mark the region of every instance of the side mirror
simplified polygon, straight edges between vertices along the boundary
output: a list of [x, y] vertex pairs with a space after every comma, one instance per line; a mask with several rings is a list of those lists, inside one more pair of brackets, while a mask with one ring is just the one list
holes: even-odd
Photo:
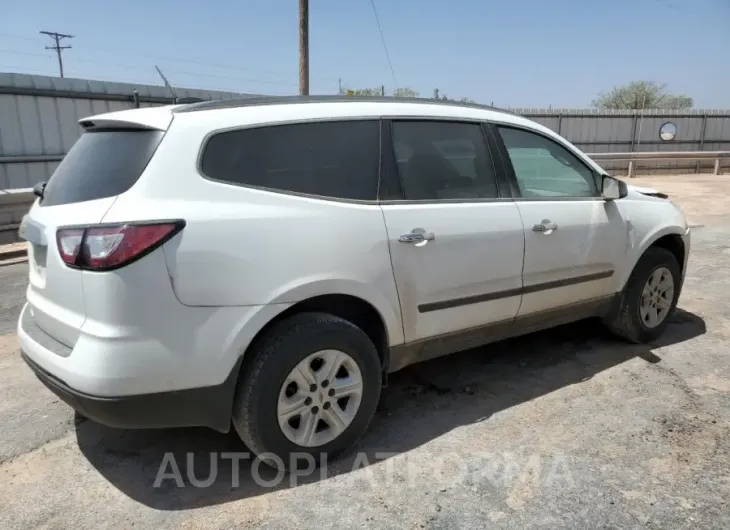
[[33, 194], [42, 199], [43, 198], [46, 184], [45, 180], [36, 184], [32, 189]]
[[616, 200], [625, 197], [628, 193], [628, 189], [626, 183], [618, 179], [603, 174], [601, 182], [602, 182], [602, 188], [601, 192], [604, 199], [609, 200]]

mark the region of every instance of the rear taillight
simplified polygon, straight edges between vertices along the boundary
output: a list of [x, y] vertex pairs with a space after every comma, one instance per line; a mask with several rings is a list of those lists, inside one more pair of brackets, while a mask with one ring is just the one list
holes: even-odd
[[57, 245], [62, 259], [66, 264], [73, 265], [76, 261], [78, 257], [84, 233], [84, 229], [65, 229], [57, 231]]
[[149, 253], [167, 241], [184, 228], [186, 222], [179, 220], [155, 222], [97, 225], [63, 228], [59, 229], [56, 234], [58, 250], [64, 263], [72, 267], [96, 271], [107, 271], [125, 266]]

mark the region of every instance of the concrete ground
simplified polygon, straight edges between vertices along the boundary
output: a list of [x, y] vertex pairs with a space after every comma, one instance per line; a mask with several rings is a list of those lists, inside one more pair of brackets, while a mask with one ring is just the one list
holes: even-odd
[[369, 432], [350, 456], [309, 477], [288, 477], [277, 483], [274, 474], [244, 461], [235, 473], [229, 457], [209, 453], [246, 451], [235, 437], [201, 429], [157, 431], [119, 431], [79, 419], [36, 380], [19, 358], [14, 328], [24, 296], [26, 264], [0, 268], [0, 528], [221, 528], [265, 526], [276, 528], [636, 528], [730, 528], [730, 307], [730, 210], [727, 206], [726, 177], [681, 177], [632, 179], [631, 183], [654, 187], [675, 196], [694, 224], [692, 257], [680, 306], [665, 336], [653, 346], [629, 345], [610, 338], [595, 323], [580, 323], [440, 359], [406, 369], [393, 377]]

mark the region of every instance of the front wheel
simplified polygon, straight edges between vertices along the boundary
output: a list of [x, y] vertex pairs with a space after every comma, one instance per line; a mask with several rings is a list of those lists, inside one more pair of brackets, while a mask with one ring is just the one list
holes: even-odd
[[380, 360], [374, 344], [362, 330], [348, 321], [326, 313], [301, 313], [284, 320], [276, 325], [246, 355], [255, 355], [252, 363], [240, 379], [233, 412], [233, 424], [240, 437], [253, 452], [270, 465], [287, 469], [321, 463], [322, 458], [333, 457], [350, 447], [365, 431], [374, 414], [380, 394], [382, 381]]
[[614, 333], [633, 342], [645, 343], [656, 339], [663, 333], [676, 306], [680, 292], [681, 280], [680, 267], [674, 255], [666, 249], [658, 247], [650, 247], [640, 259], [630, 277], [625, 288], [620, 308], [616, 313], [604, 319], [605, 324]]

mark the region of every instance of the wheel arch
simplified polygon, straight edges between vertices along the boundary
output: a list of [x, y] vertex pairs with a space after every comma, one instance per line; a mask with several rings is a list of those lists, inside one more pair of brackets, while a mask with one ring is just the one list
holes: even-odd
[[621, 279], [620, 290], [623, 291], [629, 278], [635, 269], [640, 260], [649, 248], [655, 247], [664, 248], [673, 254], [679, 265], [681, 274], [684, 275], [685, 259], [687, 250], [683, 238], [687, 230], [677, 226], [668, 226], [649, 235], [638, 246], [638, 251], [634, 254], [629, 266], [627, 266]]
[[[393, 323], [389, 324], [387, 318], [377, 306], [363, 297], [347, 293], [337, 292], [323, 293], [304, 298], [294, 303], [289, 303], [287, 307], [269, 319], [254, 335], [242, 349], [238, 362], [234, 366], [231, 379], [238, 381], [241, 376], [247, 369], [254, 356], [249, 354], [260, 339], [266, 335], [277, 323], [296, 314], [304, 312], [323, 312], [335, 315], [351, 322], [363, 330], [374, 343], [378, 352], [384, 377], [387, 373], [390, 361], [390, 346], [403, 342], [402, 327], [399, 321], [393, 334]], [[234, 397], [231, 392], [231, 407]], [[283, 295], [279, 300], [289, 298]]]
[[306, 281], [284, 286], [278, 293], [274, 293], [266, 306], [270, 308], [278, 307], [282, 309], [271, 316], [270, 312], [266, 321], [258, 321], [256, 330], [248, 340], [240, 329], [231, 343], [232, 353], [235, 349], [237, 359], [226, 381], [228, 386], [227, 403], [229, 418], [231, 414], [237, 384], [241, 376], [247, 369], [254, 356], [248, 354], [259, 340], [277, 323], [295, 314], [307, 311], [317, 311], [333, 314], [351, 322], [361, 328], [373, 341], [377, 349], [383, 370], [384, 383], [390, 361], [390, 347], [404, 343], [404, 336], [399, 303], [396, 294], [394, 302], [385, 294], [379, 293], [373, 286], [350, 280], [323, 278], [310, 278]]
[[251, 341], [243, 354], [245, 367], [246, 359], [253, 357], [247, 354], [266, 333], [279, 322], [296, 314], [307, 312], [323, 312], [337, 316], [354, 324], [364, 331], [373, 342], [377, 349], [384, 371], [389, 363], [390, 336], [387, 324], [382, 315], [374, 305], [365, 299], [348, 294], [337, 294], [317, 295], [300, 301], [292, 305], [275, 316], [260, 329]]
[[684, 275], [685, 259], [686, 250], [684, 240], [682, 239], [682, 235], [678, 234], [670, 233], [656, 239], [646, 248], [657, 247], [663, 248], [672, 253], [677, 260], [681, 274]]
[[403, 327], [399, 302], [392, 279], [381, 283], [369, 284], [363, 283], [354, 279], [319, 277], [310, 277], [282, 287], [278, 292], [272, 295], [269, 304], [290, 304], [297, 306], [316, 300], [331, 300], [340, 296], [340, 302], [347, 300], [357, 303], [361, 302], [373, 309], [382, 321], [387, 333], [388, 346], [404, 343]]

